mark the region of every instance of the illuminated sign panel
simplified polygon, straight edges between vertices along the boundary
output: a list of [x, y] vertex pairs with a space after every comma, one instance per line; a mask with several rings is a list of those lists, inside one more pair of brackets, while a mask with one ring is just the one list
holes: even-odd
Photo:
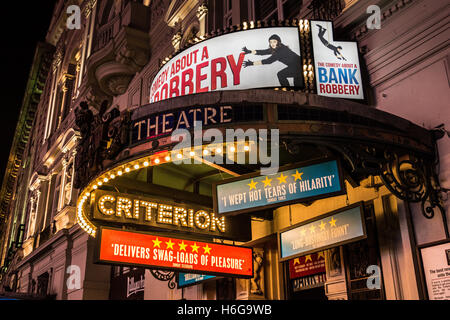
[[97, 190], [92, 197], [92, 218], [99, 221], [124, 224], [129, 224], [144, 225], [156, 230], [170, 230], [188, 233], [192, 233], [208, 235], [221, 238], [225, 238], [243, 241], [248, 241], [251, 234], [249, 217], [235, 217], [231, 218], [219, 217], [213, 212], [210, 209], [195, 205], [188, 205], [177, 203], [171, 201], [120, 193]]
[[132, 232], [106, 228], [101, 228], [97, 240], [96, 262], [106, 264], [121, 264], [131, 266], [140, 266], [159, 269], [168, 269], [193, 273], [234, 276], [244, 278], [249, 278], [253, 276], [253, 263], [252, 259], [253, 249], [247, 247], [226, 245], [214, 243], [190, 240], [145, 233]]
[[298, 256], [327, 249], [366, 238], [366, 231], [364, 221], [363, 205], [358, 204], [334, 211], [323, 216], [316, 218], [311, 222], [307, 221], [279, 233], [279, 247], [280, 257], [282, 261]]
[[178, 288], [181, 288], [196, 285], [201, 283], [207, 280], [214, 279], [217, 277], [215, 276], [198, 274], [184, 273], [180, 272], [177, 277], [177, 280]]
[[276, 207], [293, 203], [332, 196], [345, 193], [339, 166], [337, 160], [333, 160], [314, 164], [301, 166], [299, 165], [287, 170], [283, 170], [274, 175], [266, 176], [262, 176], [253, 174], [241, 177], [228, 179], [218, 183], [213, 186], [213, 195], [215, 212], [219, 214], [235, 214], [245, 212], [257, 211], [262, 209]]
[[337, 98], [364, 99], [357, 44], [356, 42], [338, 41], [333, 41], [333, 27], [332, 22], [326, 21], [311, 21], [311, 31], [314, 55], [316, 76], [317, 94], [319, 95]]
[[150, 89], [150, 103], [156, 102], [175, 97], [212, 91], [237, 90], [272, 87], [304, 87], [300, 48], [299, 31], [298, 27], [275, 27], [269, 28], [254, 29], [227, 34], [203, 41], [185, 50], [174, 57], [164, 65], [153, 80]]

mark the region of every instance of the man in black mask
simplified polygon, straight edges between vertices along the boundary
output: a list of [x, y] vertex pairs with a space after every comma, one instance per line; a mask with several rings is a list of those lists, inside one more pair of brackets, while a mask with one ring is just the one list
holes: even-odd
[[243, 65], [245, 67], [270, 64], [276, 61], [279, 61], [288, 66], [277, 73], [281, 87], [289, 87], [290, 85], [287, 78], [293, 78], [295, 87], [304, 87], [300, 56], [294, 52], [287, 46], [282, 43], [281, 38], [275, 34], [269, 38], [269, 48], [261, 50], [250, 50], [245, 47], [241, 50], [246, 54], [261, 55], [272, 55], [264, 60], [254, 62], [249, 60], [245, 61]]

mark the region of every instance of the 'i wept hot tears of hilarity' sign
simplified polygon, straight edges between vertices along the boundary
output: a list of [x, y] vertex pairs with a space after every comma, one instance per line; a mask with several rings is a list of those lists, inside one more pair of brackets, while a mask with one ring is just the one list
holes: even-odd
[[333, 160], [305, 166], [295, 166], [294, 168], [281, 171], [277, 174], [266, 176], [250, 175], [250, 176], [235, 178], [221, 182], [213, 187], [215, 188], [213, 194], [215, 210], [218, 214], [233, 214], [258, 210], [264, 208], [275, 207], [292, 203], [327, 197], [344, 193], [344, 190], [339, 166], [337, 160]]

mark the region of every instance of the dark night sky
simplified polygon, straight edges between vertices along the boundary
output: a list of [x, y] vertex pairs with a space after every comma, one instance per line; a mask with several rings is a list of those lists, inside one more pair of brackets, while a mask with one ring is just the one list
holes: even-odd
[[0, 134], [2, 145], [0, 156], [0, 185], [3, 181], [3, 177], [14, 134], [21, 105], [36, 46], [39, 41], [45, 41], [45, 36], [49, 26], [56, 0], [22, 1], [8, 0], [2, 3], [2, 16], [0, 20], [0, 30], [2, 30], [2, 45], [0, 50], [1, 76], [2, 87], [1, 87], [2, 111], [0, 115]]

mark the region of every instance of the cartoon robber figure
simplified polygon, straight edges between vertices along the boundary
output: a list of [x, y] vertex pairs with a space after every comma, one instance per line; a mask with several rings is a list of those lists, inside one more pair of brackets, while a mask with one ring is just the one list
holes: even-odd
[[341, 54], [342, 47], [340, 46], [337, 47], [329, 43], [324, 37], [324, 35], [327, 30], [320, 25], [316, 25], [320, 28], [318, 36], [319, 37], [321, 41], [324, 45], [326, 47], [333, 51], [335, 56], [340, 60], [344, 60], [346, 61], [345, 57]]
[[288, 78], [294, 78], [294, 87], [304, 87], [303, 78], [301, 70], [301, 60], [299, 55], [294, 52], [287, 46], [282, 43], [281, 38], [275, 34], [269, 38], [269, 48], [261, 50], [250, 50], [245, 47], [241, 49], [245, 54], [262, 55], [271, 55], [271, 56], [260, 61], [252, 61], [248, 60], [243, 63], [244, 68], [251, 66], [255, 66], [271, 64], [276, 61], [279, 61], [288, 66], [287, 67], [278, 72], [277, 75], [281, 86], [286, 87], [290, 86], [289, 83]]

